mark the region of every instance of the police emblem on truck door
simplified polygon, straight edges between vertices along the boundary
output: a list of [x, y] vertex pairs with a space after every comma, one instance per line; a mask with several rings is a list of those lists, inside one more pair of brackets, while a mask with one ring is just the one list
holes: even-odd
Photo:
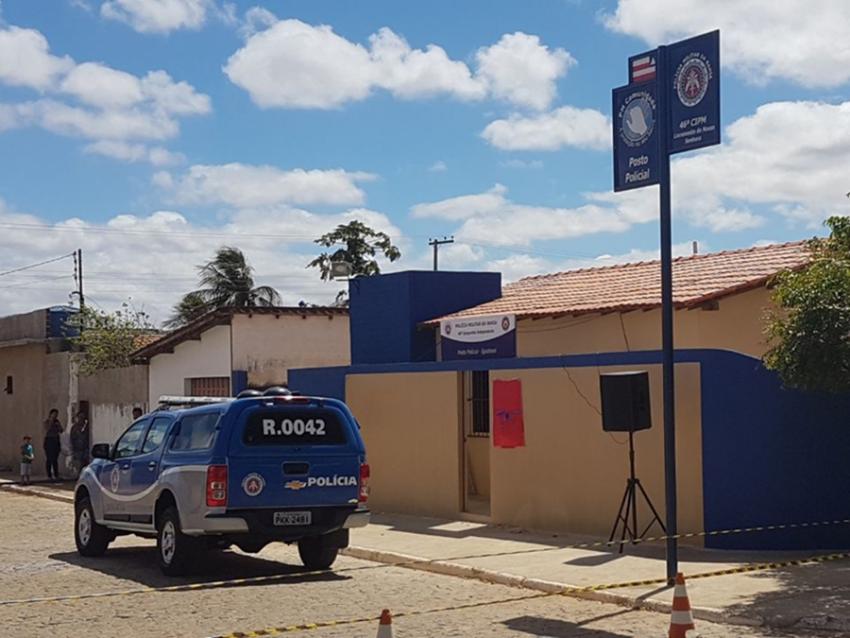
[[265, 486], [265, 481], [262, 476], [256, 473], [249, 474], [243, 479], [242, 484], [243, 491], [249, 496], [257, 496], [262, 492]]

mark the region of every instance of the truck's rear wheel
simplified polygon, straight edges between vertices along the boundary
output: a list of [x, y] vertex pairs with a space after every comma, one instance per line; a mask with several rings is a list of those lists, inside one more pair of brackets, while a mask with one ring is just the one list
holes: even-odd
[[331, 539], [326, 536], [304, 538], [298, 541], [298, 549], [301, 560], [308, 569], [313, 570], [324, 570], [329, 568], [333, 564], [337, 557], [339, 549], [337, 544], [331, 542]]
[[91, 502], [87, 495], [78, 500], [75, 506], [75, 541], [78, 552], [83, 556], [90, 557], [100, 556], [105, 553], [111, 539], [109, 530], [96, 522]]
[[157, 529], [157, 552], [159, 565], [164, 574], [171, 576], [178, 576], [188, 574], [200, 549], [198, 540], [182, 533], [178, 511], [173, 507], [167, 507], [159, 518]]

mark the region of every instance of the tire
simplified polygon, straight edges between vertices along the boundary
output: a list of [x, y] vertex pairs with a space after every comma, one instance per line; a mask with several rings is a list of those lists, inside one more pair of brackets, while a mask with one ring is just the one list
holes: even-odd
[[331, 545], [324, 536], [304, 538], [298, 541], [298, 549], [300, 557], [304, 565], [310, 570], [325, 570], [331, 567], [337, 557], [339, 549], [336, 545]]
[[103, 555], [107, 549], [112, 537], [108, 529], [96, 522], [90, 498], [86, 496], [78, 500], [75, 505], [75, 518], [74, 529], [76, 546], [79, 554], [86, 557], [94, 557]]
[[199, 540], [182, 533], [178, 511], [174, 506], [166, 508], [159, 518], [157, 526], [157, 559], [163, 573], [169, 576], [181, 576], [189, 573], [201, 548]]

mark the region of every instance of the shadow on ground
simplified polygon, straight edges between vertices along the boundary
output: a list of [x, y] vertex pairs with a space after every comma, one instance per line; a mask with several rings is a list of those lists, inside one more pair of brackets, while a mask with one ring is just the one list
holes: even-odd
[[[95, 571], [124, 580], [131, 580], [143, 586], [155, 588], [191, 584], [201, 584], [257, 577], [272, 577], [267, 580], [257, 583], [245, 583], [255, 586], [288, 582], [296, 583], [346, 580], [351, 577], [329, 571], [320, 573], [310, 573], [302, 566], [289, 565], [278, 561], [226, 551], [209, 551], [202, 555], [193, 574], [187, 577], [169, 577], [162, 574], [158, 566], [155, 547], [111, 547], [104, 556], [93, 558], [82, 557], [76, 552], [53, 553], [49, 558], [78, 567]], [[241, 586], [237, 583], [221, 585], [228, 587]]]
[[803, 566], [790, 567], [753, 574], [752, 578], [769, 580], [772, 591], [756, 594], [747, 601], [727, 608], [730, 614], [764, 619], [765, 624], [772, 627], [792, 629], [796, 632], [823, 629], [841, 632], [841, 636], [850, 635], [850, 559]]
[[505, 620], [502, 624], [513, 631], [525, 633], [538, 637], [555, 638], [630, 638], [632, 634], [613, 633], [609, 631], [592, 629], [585, 626], [593, 622], [633, 613], [631, 610], [623, 610], [578, 622], [571, 622], [534, 616], [524, 616]]

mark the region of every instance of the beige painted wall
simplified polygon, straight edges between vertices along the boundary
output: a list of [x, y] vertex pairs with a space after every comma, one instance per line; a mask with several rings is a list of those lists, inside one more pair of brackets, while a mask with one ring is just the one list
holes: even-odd
[[[599, 409], [599, 373], [627, 370], [621, 366], [598, 368], [491, 370], [491, 379], [521, 379], [523, 388], [526, 447], [513, 449], [489, 449], [491, 520], [495, 523], [589, 534], [606, 537], [610, 532], [628, 475], [627, 435], [602, 433]], [[379, 510], [452, 517], [460, 512], [458, 475], [459, 433], [458, 381], [456, 372], [348, 375], [345, 397], [361, 424], [372, 470], [373, 506]], [[680, 530], [702, 529], [702, 497], [700, 377], [698, 364], [681, 364], [676, 367], [677, 395], [677, 445]], [[649, 366], [654, 429], [636, 434], [637, 473], [663, 517], [664, 513], [661, 366]], [[648, 521], [645, 508], [640, 509], [640, 520]]]
[[233, 370], [247, 370], [249, 385], [263, 386], [288, 382], [288, 369], [345, 365], [350, 364], [349, 318], [337, 315], [325, 316], [306, 315], [302, 316], [282, 315], [276, 318], [272, 315], [249, 315], [239, 314], [232, 318], [233, 342]]
[[458, 376], [456, 372], [349, 375], [346, 382], [347, 402], [360, 424], [371, 468], [371, 486], [370, 506], [377, 510], [451, 517], [459, 511], [460, 497]]
[[44, 474], [44, 452], [40, 451], [41, 441], [41, 421], [45, 416], [41, 391], [43, 380], [43, 363], [46, 356], [46, 347], [42, 344], [0, 348], [0, 387], [5, 387], [6, 377], [13, 376], [13, 395], [0, 391], [0, 466], [17, 469], [19, 460], [19, 448], [23, 434], [31, 434], [36, 453], [37, 464], [33, 471]]
[[[635, 368], [607, 367], [599, 369], [584, 368], [491, 371], [491, 379], [518, 379], [522, 380], [526, 447], [510, 449], [491, 449], [491, 509], [493, 522], [543, 529], [558, 529], [601, 536], [609, 535], [624, 490], [628, 469], [627, 435], [603, 433], [601, 425], [599, 391], [599, 372], [617, 372]], [[702, 487], [699, 364], [681, 364], [676, 366], [677, 448], [680, 530], [702, 530]], [[661, 366], [646, 366], [650, 373], [653, 429], [635, 434], [637, 474], [663, 518], [664, 511]], [[647, 509], [641, 508], [639, 518], [648, 522]]]
[[190, 340], [177, 345], [173, 353], [164, 353], [152, 357], [149, 363], [149, 407], [155, 407], [161, 395], [183, 395], [185, 391], [185, 379], [196, 377], [231, 377], [231, 361], [230, 326], [225, 325], [214, 327], [202, 333], [200, 340]]
[[[535, 320], [527, 319], [519, 320], [517, 348], [519, 357], [657, 349], [661, 347], [660, 310], [653, 310]], [[675, 344], [677, 348], [714, 348], [731, 350], [757, 357], [761, 356], [766, 348], [763, 333], [763, 316], [769, 304], [769, 292], [762, 288], [719, 300], [719, 310], [677, 310], [675, 314]]]
[[471, 481], [467, 485], [467, 493], [472, 496], [478, 496], [484, 498], [490, 498], [490, 465], [491, 437], [467, 437], [466, 446], [467, 481]]
[[132, 408], [137, 406], [147, 413], [149, 396], [148, 385], [148, 367], [143, 365], [101, 371], [94, 375], [79, 377], [78, 400], [90, 402], [90, 421], [91, 443], [114, 443], [132, 421]]

